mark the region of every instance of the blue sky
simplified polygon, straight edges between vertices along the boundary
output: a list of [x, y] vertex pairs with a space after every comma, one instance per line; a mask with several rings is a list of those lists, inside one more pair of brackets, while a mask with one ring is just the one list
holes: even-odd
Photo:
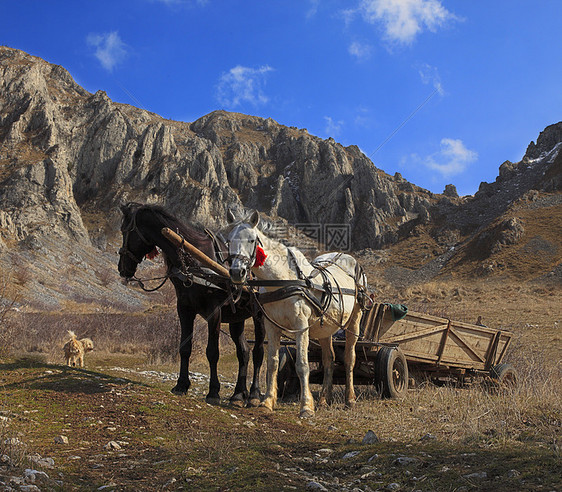
[[520, 161], [527, 145], [548, 125], [562, 120], [562, 64], [560, 34], [561, 0], [460, 1], [430, 0], [260, 0], [146, 0], [81, 2], [0, 0], [0, 44], [23, 50], [66, 68], [80, 85], [90, 91], [105, 90], [113, 100], [141, 107], [173, 120], [193, 121], [217, 108], [271, 118], [284, 125], [308, 129], [310, 133], [324, 138], [331, 137], [344, 145], [357, 145], [380, 168], [391, 174], [399, 171], [407, 180], [439, 194], [449, 182], [455, 184], [460, 194], [475, 194], [481, 181], [493, 181], [503, 160]]

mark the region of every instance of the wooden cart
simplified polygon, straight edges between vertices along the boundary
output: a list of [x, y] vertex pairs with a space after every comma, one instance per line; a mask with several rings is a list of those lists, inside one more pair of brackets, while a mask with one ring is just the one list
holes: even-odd
[[[516, 384], [516, 375], [512, 366], [502, 362], [511, 340], [511, 333], [482, 326], [454, 321], [448, 319], [410, 311], [403, 319], [394, 320], [390, 304], [376, 304], [364, 314], [361, 324], [362, 337], [356, 345], [355, 384], [376, 384], [384, 397], [400, 397], [417, 381], [428, 379], [435, 381], [453, 380], [461, 384], [465, 384], [484, 376], [497, 384]], [[342, 383], [344, 340], [334, 340], [334, 349], [336, 354], [335, 383]], [[321, 362], [321, 352], [317, 344], [311, 344], [309, 358], [311, 362]], [[311, 370], [311, 382], [322, 383], [322, 369]]]

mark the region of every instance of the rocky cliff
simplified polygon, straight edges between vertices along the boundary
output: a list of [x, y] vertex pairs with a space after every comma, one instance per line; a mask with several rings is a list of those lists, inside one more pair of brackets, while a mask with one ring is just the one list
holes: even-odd
[[73, 252], [78, 277], [84, 270], [99, 271], [114, 266], [119, 219], [118, 204], [130, 200], [159, 203], [183, 219], [211, 227], [223, 225], [227, 208], [256, 208], [274, 219], [296, 224], [345, 224], [351, 232], [351, 248], [383, 248], [411, 235], [418, 228], [432, 223], [431, 234], [443, 245], [461, 241], [505, 211], [511, 202], [531, 189], [560, 192], [560, 156], [562, 123], [548, 127], [530, 147], [520, 164], [504, 163], [495, 184], [483, 183], [474, 198], [459, 198], [453, 186], [448, 186], [443, 195], [435, 195], [404, 180], [400, 175], [390, 176], [379, 169], [355, 146], [344, 147], [332, 139], [323, 140], [302, 129], [282, 126], [272, 120], [218, 110], [191, 123], [168, 121], [153, 113], [111, 101], [102, 90], [92, 95], [78, 85], [65, 69], [17, 50], [1, 47], [0, 52], [0, 246], [5, 258], [25, 257], [36, 279], [37, 269], [57, 271], [57, 267], [44, 259], [50, 256], [66, 261], [65, 250]]
[[293, 223], [350, 224], [355, 247], [380, 247], [398, 224], [425, 215], [436, 197], [398, 177], [394, 178], [377, 169], [356, 147], [343, 147], [332, 139], [325, 140], [309, 135], [306, 130], [285, 127], [272, 120], [218, 111], [203, 117], [191, 124], [164, 120], [156, 115], [133, 107], [112, 102], [103, 91], [91, 95], [76, 84], [64, 69], [16, 50], [3, 47], [0, 53], [1, 80], [0, 97], [1, 104], [0, 123], [2, 188], [0, 198], [5, 233], [20, 241], [31, 235], [56, 233], [79, 241], [88, 241], [88, 232], [81, 219], [81, 209], [111, 209], [120, 201], [132, 199], [161, 203], [186, 219], [213, 226], [222, 224], [227, 206], [256, 208], [268, 215], [282, 217]]

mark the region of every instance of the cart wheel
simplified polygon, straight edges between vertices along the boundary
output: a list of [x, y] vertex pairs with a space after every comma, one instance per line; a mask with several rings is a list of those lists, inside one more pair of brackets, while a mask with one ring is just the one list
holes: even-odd
[[405, 396], [408, 388], [408, 370], [407, 361], [404, 355], [399, 348], [383, 346], [378, 352], [375, 361], [375, 384], [384, 398], [400, 398]]
[[494, 385], [499, 388], [515, 388], [517, 385], [517, 374], [515, 368], [511, 364], [507, 363], [502, 363], [493, 367], [490, 371], [490, 376]]

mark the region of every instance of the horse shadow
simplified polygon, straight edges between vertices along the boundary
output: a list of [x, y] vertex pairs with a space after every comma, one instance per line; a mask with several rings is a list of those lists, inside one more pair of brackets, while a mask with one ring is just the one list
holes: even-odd
[[37, 357], [22, 357], [13, 361], [0, 363], [0, 375], [5, 371], [15, 371], [27, 369], [42, 369], [46, 371], [39, 375], [35, 374], [16, 382], [5, 384], [1, 386], [4, 390], [28, 388], [27, 389], [50, 391], [61, 393], [82, 394], [95, 394], [111, 392], [116, 387], [124, 387], [129, 385], [142, 386], [147, 386], [146, 384], [128, 379], [109, 375], [100, 372], [57, 364], [50, 364]]

